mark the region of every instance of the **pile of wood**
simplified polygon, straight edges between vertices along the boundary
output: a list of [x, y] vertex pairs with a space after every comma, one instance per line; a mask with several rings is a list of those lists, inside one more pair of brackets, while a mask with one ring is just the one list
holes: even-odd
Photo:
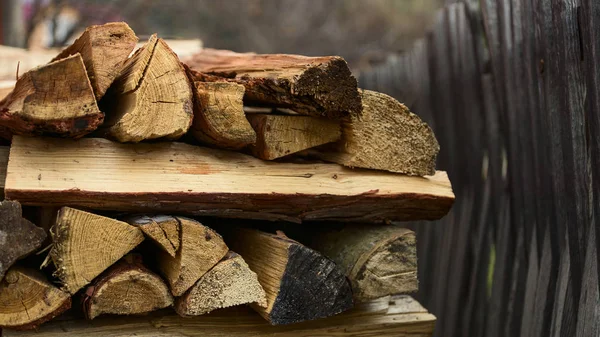
[[153, 35], [145, 45], [134, 52], [138, 38], [124, 22], [89, 27], [82, 36], [47, 64], [24, 73], [0, 103], [0, 134], [9, 146], [0, 148], [0, 182], [6, 200], [0, 203], [0, 328], [31, 329], [66, 312], [92, 319], [102, 315], [135, 315], [170, 307], [182, 317], [199, 316], [220, 309], [248, 304], [273, 326], [334, 316], [358, 304], [394, 294], [414, 292], [418, 289], [415, 233], [394, 222], [408, 220], [436, 220], [446, 215], [455, 199], [446, 173], [434, 170], [439, 146], [431, 129], [406, 107], [387, 95], [360, 89], [343, 58], [245, 54], [206, 49], [182, 62], [163, 40]]

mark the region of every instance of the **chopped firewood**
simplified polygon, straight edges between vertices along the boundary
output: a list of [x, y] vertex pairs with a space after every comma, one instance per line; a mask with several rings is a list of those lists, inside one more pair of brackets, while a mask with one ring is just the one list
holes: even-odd
[[416, 242], [415, 233], [407, 229], [395, 225], [385, 226], [351, 225], [346, 224], [340, 229], [334, 229], [323, 226], [315, 232], [308, 233], [292, 229], [297, 235], [292, 236], [331, 259], [340, 267], [351, 282], [355, 301], [360, 302], [394, 294], [414, 292], [418, 291]]
[[243, 104], [244, 86], [235, 83], [221, 82], [195, 82], [195, 87], [196, 99], [194, 111], [195, 115], [191, 132], [194, 137], [199, 141], [223, 148], [232, 149], [240, 149], [256, 141], [256, 134], [246, 118], [243, 108]]
[[29, 135], [49, 134], [67, 137], [80, 137], [94, 130], [102, 123], [104, 115], [98, 108], [90, 82], [87, 75], [81, 55], [77, 54], [34, 69], [22, 75], [18, 80], [13, 91], [0, 102], [0, 125], [8, 129], [11, 133]]
[[261, 307], [267, 307], [265, 292], [259, 282], [256, 274], [249, 267], [241, 256], [233, 252], [229, 252], [221, 261], [205, 274], [182, 296], [178, 298], [175, 305], [175, 309], [178, 314], [182, 316], [196, 316], [208, 313], [214, 310], [224, 308], [245, 304], [255, 303]]
[[123, 222], [68, 207], [64, 207], [59, 210], [55, 226], [51, 230], [53, 241], [50, 256], [56, 268], [55, 276], [62, 282], [64, 290], [73, 294], [93, 280], [97, 276], [142, 242], [144, 237], [140, 229]]
[[229, 249], [220, 235], [211, 229], [194, 220], [182, 217], [177, 217], [180, 227], [180, 240], [179, 249], [174, 257], [163, 251], [158, 252], [158, 268], [169, 283], [171, 291], [174, 296], [180, 296], [193, 286], [195, 282], [220, 261], [227, 253]]
[[339, 56], [311, 57], [294, 55], [272, 54], [259, 55], [251, 53], [237, 53], [223, 50], [205, 49], [185, 62], [192, 70], [193, 76], [201, 81], [206, 75], [220, 78], [224, 81], [230, 81], [244, 85], [245, 89], [244, 100], [246, 104], [290, 108], [302, 114], [316, 116], [321, 116], [336, 119], [349, 116], [358, 117], [362, 110], [356, 80], [352, 75], [345, 60]]
[[34, 329], [41, 324], [52, 319], [67, 310], [71, 307], [71, 298], [69, 294], [57, 288], [47, 281], [44, 275], [35, 270], [16, 266], [8, 270], [5, 279], [0, 282], [0, 328], [7, 328], [23, 330]]
[[92, 319], [103, 314], [114, 314], [121, 315], [142, 314], [167, 307], [173, 305], [173, 299], [165, 282], [157, 275], [143, 265], [141, 257], [135, 254], [131, 254], [126, 256], [99, 276], [87, 287], [83, 297], [83, 310], [87, 319]]
[[293, 116], [258, 114], [249, 114], [248, 118], [257, 135], [257, 140], [255, 145], [251, 146], [252, 153], [257, 157], [266, 160], [271, 160], [314, 147], [339, 140], [341, 136], [341, 128], [338, 122], [321, 118], [308, 116]]
[[172, 52], [164, 41], [153, 34], [147, 44], [127, 60], [119, 76], [107, 92], [101, 104], [107, 115], [105, 124], [107, 135], [121, 142], [138, 142], [145, 140], [164, 138], [174, 140], [185, 134], [191, 125], [193, 116], [192, 89], [185, 71], [176, 54]]
[[167, 253], [173, 257], [176, 257], [176, 253], [180, 245], [180, 227], [179, 222], [175, 217], [169, 216], [160, 215], [156, 216], [133, 216], [124, 220], [130, 224], [136, 226], [141, 229], [143, 233]]
[[17, 201], [4, 201], [0, 203], [0, 280], [2, 280], [7, 270], [18, 260], [36, 251], [42, 244], [47, 236], [46, 232], [41, 228], [36, 226], [28, 220], [23, 218], [21, 206]]
[[431, 175], [435, 174], [435, 163], [440, 147], [431, 128], [405, 106], [393, 98], [387, 95], [367, 90], [361, 90], [363, 113], [361, 118], [353, 118], [343, 123], [342, 132], [342, 140], [333, 148], [327, 146], [313, 153], [324, 160], [338, 163], [350, 167], [374, 169], [419, 176]]
[[252, 270], [257, 273], [259, 281], [266, 293], [267, 301], [267, 308], [256, 305], [251, 305], [254, 309], [273, 325], [287, 324], [328, 317], [352, 308], [353, 304], [351, 287], [343, 272], [336, 267], [335, 263], [313, 250], [304, 246], [297, 242], [288, 238], [280, 232], [277, 235], [249, 229], [240, 229], [232, 233], [231, 238], [228, 242], [234, 250], [242, 255]]
[[101, 25], [88, 26], [84, 32], [73, 44], [62, 51], [53, 61], [59, 60], [78, 53], [81, 55], [85, 64], [96, 99], [100, 100], [103, 96], [114, 80], [119, 74], [124, 63], [134, 48], [138, 40], [137, 36], [125, 22], [114, 22]]
[[77, 140], [15, 136], [12, 143], [6, 181], [5, 194], [8, 199], [18, 200], [25, 205], [51, 206], [69, 205], [97, 209], [138, 212], [157, 212], [252, 219], [297, 221], [304, 220], [328, 220], [366, 222], [379, 222], [409, 220], [435, 220], [445, 215], [453, 204], [454, 195], [446, 173], [439, 171], [432, 177], [415, 177], [369, 170], [351, 170], [335, 164], [321, 164], [271, 163], [244, 154], [173, 142], [146, 144], [120, 144], [103, 139], [85, 138]]

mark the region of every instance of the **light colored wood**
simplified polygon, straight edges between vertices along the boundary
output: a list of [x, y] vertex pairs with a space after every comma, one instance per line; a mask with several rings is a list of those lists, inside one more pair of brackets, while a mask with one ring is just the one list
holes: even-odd
[[24, 329], [22, 330], [34, 329], [41, 324], [55, 317], [71, 307], [71, 299], [69, 294], [60, 290], [49, 283], [45, 276], [38, 271], [21, 267], [13, 267], [8, 272], [5, 278], [0, 284], [0, 328]]
[[334, 119], [338, 119], [349, 116], [359, 116], [361, 112], [360, 99], [357, 88], [357, 81], [352, 75], [345, 60], [339, 56], [309, 57], [296, 55], [239, 53], [225, 50], [205, 49], [184, 61], [192, 70], [192, 75], [196, 78], [207, 76], [220, 77], [222, 81], [234, 82], [244, 85], [246, 89], [244, 99], [248, 105], [269, 106], [291, 108], [300, 114], [326, 117]]
[[122, 66], [134, 48], [138, 40], [137, 36], [125, 22], [115, 22], [102, 25], [95, 25], [87, 27], [83, 34], [70, 46], [65, 49], [57, 56], [52, 60], [55, 61], [79, 53], [82, 57], [90, 79], [91, 84], [97, 100], [102, 98], [113, 81], [119, 74]]
[[0, 102], [0, 126], [7, 128], [14, 134], [34, 135], [48, 133], [54, 135], [74, 137], [82, 136], [94, 130], [102, 123], [104, 115], [98, 108], [90, 82], [87, 75], [81, 55], [77, 54], [34, 69], [22, 75], [16, 83], [14, 90]]
[[342, 138], [337, 147], [324, 149], [316, 153], [321, 159], [338, 163], [350, 167], [374, 169], [419, 176], [434, 175], [436, 158], [440, 148], [431, 128], [405, 106], [393, 98], [387, 95], [367, 90], [361, 90], [363, 112], [360, 118], [353, 117], [342, 125]]
[[252, 153], [257, 157], [266, 160], [271, 160], [324, 144], [339, 140], [341, 136], [341, 128], [338, 122], [318, 117], [304, 116], [293, 116], [258, 114], [249, 114], [248, 118], [257, 135], [257, 140], [255, 145], [251, 146]]
[[67, 207], [59, 209], [55, 226], [51, 230], [53, 244], [49, 254], [56, 268], [55, 276], [63, 283], [63, 290], [73, 294], [89, 283], [97, 276], [142, 242], [144, 237], [139, 229], [124, 222]]
[[107, 115], [105, 125], [109, 136], [121, 142], [139, 142], [145, 140], [158, 139], [163, 138], [172, 140], [180, 137], [187, 132], [192, 122], [193, 115], [192, 102], [192, 89], [184, 69], [176, 55], [172, 52], [164, 41], [153, 34], [147, 44], [136, 52], [125, 64], [120, 74], [106, 95], [107, 99], [103, 100], [103, 108]]
[[0, 282], [10, 267], [18, 260], [25, 257], [34, 252], [42, 245], [47, 236], [44, 229], [36, 226], [28, 220], [23, 218], [21, 206], [17, 201], [2, 201], [0, 204]]
[[142, 212], [167, 212], [214, 216], [296, 221], [301, 220], [340, 220], [364, 222], [384, 222], [390, 220], [438, 219], [446, 214], [452, 205], [454, 197], [446, 172], [437, 172], [435, 176], [423, 178], [365, 170], [352, 170], [333, 164], [302, 164], [266, 162], [243, 154], [199, 147], [173, 142], [150, 144], [121, 144], [102, 139], [85, 138], [76, 141], [48, 138], [14, 137], [11, 149], [5, 191], [7, 198], [19, 200], [24, 205], [73, 205], [95, 209], [107, 209]]
[[221, 148], [232, 149], [239, 149], [256, 142], [256, 134], [246, 117], [243, 110], [243, 104], [244, 86], [235, 83], [221, 82], [195, 82], [195, 89], [196, 99], [194, 112], [195, 116], [191, 130], [192, 135], [198, 140], [204, 143], [214, 145]]
[[179, 222], [175, 217], [159, 215], [157, 216], [151, 216], [139, 215], [126, 218], [125, 221], [134, 226], [140, 228], [145, 235], [172, 257], [176, 257], [176, 253], [180, 245], [180, 227]]
[[227, 253], [229, 249], [220, 235], [211, 229], [194, 220], [182, 217], [176, 217], [179, 223], [180, 242], [179, 247], [174, 257], [170, 255], [162, 250], [158, 252], [158, 268], [169, 284], [171, 291], [174, 296], [180, 296], [186, 292], [201, 277], [221, 260]]
[[[36, 337], [73, 337], [77, 336], [96, 337], [165, 337], [169, 336], [210, 337], [284, 336], [289, 337], [313, 336], [332, 337], [350, 337], [369, 336], [392, 337], [428, 337], [432, 336], [436, 318], [409, 296], [390, 298], [388, 297], [360, 305], [349, 311], [330, 318], [290, 325], [271, 326], [255, 313], [243, 307], [236, 307], [217, 311], [211, 314], [188, 318], [183, 318], [168, 311], [158, 312], [145, 317], [101, 317], [93, 321], [78, 320], [54, 321], [40, 327], [36, 332]], [[5, 337], [26, 336], [25, 333], [6, 330]]]
[[266, 294], [267, 303], [266, 307], [255, 304], [251, 305], [256, 311], [273, 325], [288, 324], [323, 318], [336, 315], [353, 307], [351, 287], [344, 275], [331, 260], [291, 239], [287, 238], [283, 233], [272, 234], [250, 229], [237, 229], [228, 238], [228, 242], [234, 250], [240, 253], [253, 271], [258, 275], [258, 279]]
[[174, 308], [178, 314], [185, 317], [190, 316], [196, 316], [206, 314], [214, 310], [224, 308], [245, 304], [255, 303], [259, 306], [264, 307], [267, 305], [265, 292], [259, 282], [256, 274], [249, 267], [243, 258], [238, 254], [229, 252], [221, 261], [205, 274], [182, 296], [177, 299]]
[[103, 314], [132, 315], [146, 313], [173, 305], [173, 298], [166, 283], [158, 276], [144, 266], [140, 256], [133, 254], [129, 254], [96, 278], [90, 286], [88, 286], [83, 296], [83, 309], [87, 319], [93, 319]]

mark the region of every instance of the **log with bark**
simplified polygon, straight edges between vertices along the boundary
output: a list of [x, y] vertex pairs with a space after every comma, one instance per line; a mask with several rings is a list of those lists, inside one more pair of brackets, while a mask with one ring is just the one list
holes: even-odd
[[163, 138], [172, 140], [177, 139], [186, 133], [191, 125], [193, 116], [192, 101], [192, 89], [186, 73], [177, 56], [162, 39], [153, 34], [147, 44], [126, 61], [120, 74], [107, 92], [101, 103], [101, 107], [106, 113], [106, 120], [103, 131], [109, 136], [121, 142], [139, 142], [145, 140], [158, 139]]
[[273, 54], [261, 55], [249, 53], [237, 53], [223, 50], [205, 49], [184, 62], [192, 69], [192, 75], [197, 79], [206, 80], [206, 75], [213, 80], [218, 79], [244, 85], [245, 89], [244, 101], [247, 105], [270, 106], [289, 108], [302, 114], [316, 116], [321, 116], [337, 119], [350, 116], [357, 117], [361, 114], [360, 98], [357, 88], [357, 81], [352, 75], [345, 60], [339, 56], [317, 57], [310, 57], [295, 55]]
[[205, 274], [182, 296], [178, 298], [175, 305], [175, 309], [178, 314], [185, 317], [203, 315], [217, 309], [226, 308], [239, 305], [255, 303], [261, 307], [266, 307], [266, 297], [265, 292], [259, 282], [256, 274], [250, 268], [245, 261], [240, 255], [230, 251], [222, 260]]
[[25, 330], [37, 328], [39, 325], [59, 315], [71, 307], [71, 296], [66, 292], [62, 291], [48, 282], [45, 276], [38, 271], [18, 266], [10, 268], [5, 278], [0, 283], [0, 328], [7, 328]]
[[106, 217], [67, 207], [63, 207], [58, 213], [55, 226], [51, 230], [53, 244], [49, 254], [56, 268], [55, 275], [63, 285], [63, 289], [71, 294], [75, 294], [80, 289], [92, 281], [96, 277], [143, 241], [144, 237], [139, 229], [126, 223]]
[[85, 290], [82, 300], [84, 313], [87, 319], [93, 319], [98, 316], [104, 314], [129, 315], [147, 313], [173, 305], [173, 298], [166, 283], [157, 275], [144, 266], [141, 256], [134, 254], [129, 254], [96, 278]]
[[[68, 137], [80, 137], [95, 130], [103, 121], [104, 115], [98, 108], [94, 94], [81, 56], [77, 54], [34, 69], [22, 75], [18, 80], [13, 91], [0, 102], [0, 126], [11, 134], [34, 135], [47, 134]], [[7, 136], [4, 130], [3, 137]]]
[[42, 244], [46, 238], [47, 234], [42, 228], [36, 226], [28, 220], [23, 218], [21, 206], [17, 201], [4, 201], [0, 203], [0, 282], [9, 268], [18, 260], [36, 251]]
[[267, 308], [255, 304], [251, 306], [273, 325], [288, 324], [332, 316], [349, 309], [353, 306], [351, 287], [343, 273], [336, 266], [333, 262], [317, 252], [295, 241], [288, 238], [282, 233], [272, 234], [250, 229], [239, 229], [232, 232], [228, 238], [228, 242], [232, 248], [243, 256], [252, 271], [256, 272], [259, 281], [265, 291], [267, 299]]
[[13, 138], [6, 180], [5, 194], [8, 199], [18, 200], [25, 205], [67, 205], [101, 209], [140, 212], [184, 213], [196, 215], [295, 221], [306, 220], [332, 220], [366, 222], [382, 222], [398, 220], [435, 220], [445, 215], [453, 204], [454, 196], [446, 173], [440, 171], [431, 177], [413, 177], [376, 171], [352, 170], [333, 164], [318, 164], [270, 163], [239, 153], [198, 147], [180, 143], [121, 144], [102, 139], [85, 138], [78, 140], [18, 137]]
[[317, 146], [339, 140], [341, 136], [341, 130], [339, 122], [316, 117], [306, 116], [293, 116], [261, 114], [249, 114], [248, 118], [257, 135], [257, 140], [255, 144], [250, 147], [253, 154], [257, 157], [266, 160], [271, 160], [311, 148]]

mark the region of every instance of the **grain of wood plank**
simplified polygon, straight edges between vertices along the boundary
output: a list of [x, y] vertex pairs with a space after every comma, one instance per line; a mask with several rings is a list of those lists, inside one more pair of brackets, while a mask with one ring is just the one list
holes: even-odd
[[14, 137], [11, 150], [5, 190], [8, 199], [16, 199], [27, 205], [66, 204], [92, 208], [128, 211], [183, 212], [188, 214], [265, 219], [308, 220], [341, 220], [371, 222], [382, 222], [396, 220], [437, 219], [446, 214], [453, 203], [454, 195], [446, 174], [438, 171], [435, 176], [422, 178], [372, 171], [346, 169], [334, 164], [317, 164], [269, 163], [243, 154], [192, 146], [180, 143], [121, 144], [102, 139], [85, 138], [77, 141], [45, 138]]

